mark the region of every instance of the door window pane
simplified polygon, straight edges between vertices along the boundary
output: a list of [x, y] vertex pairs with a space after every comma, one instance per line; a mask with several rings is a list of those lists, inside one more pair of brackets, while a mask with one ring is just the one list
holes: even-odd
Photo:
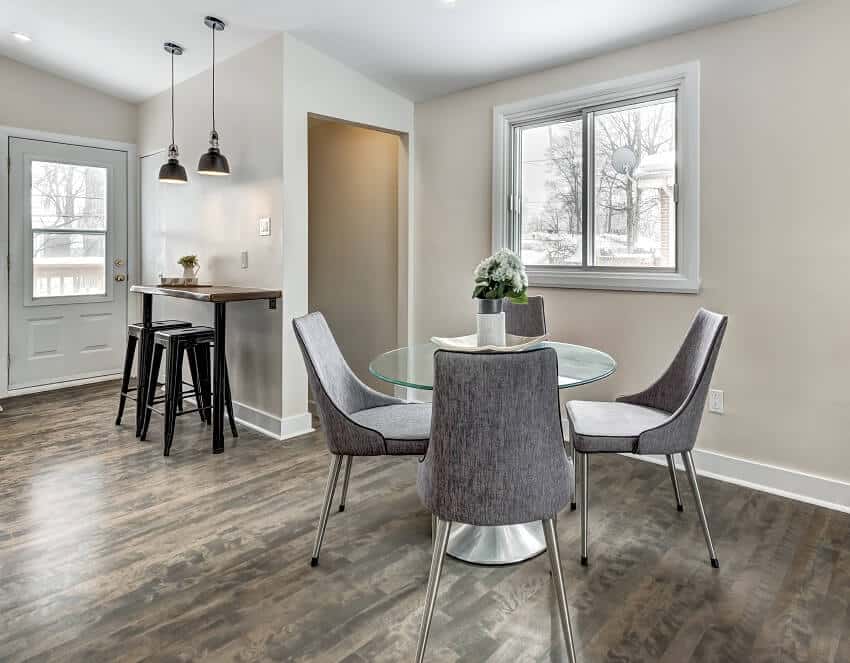
[[583, 261], [582, 223], [583, 169], [582, 120], [578, 119], [521, 129], [521, 257], [527, 265], [581, 265]]
[[599, 111], [594, 114], [595, 163], [594, 200], [594, 264], [601, 267], [633, 267], [676, 268], [676, 207], [674, 197], [676, 178], [676, 98], [669, 98], [606, 111]]
[[105, 234], [56, 233], [36, 231], [32, 233], [33, 253], [33, 298], [87, 295], [102, 295], [106, 293], [105, 268]]
[[40, 161], [33, 161], [31, 168], [31, 216], [33, 229], [96, 230], [105, 231], [107, 227], [106, 200], [107, 168]]

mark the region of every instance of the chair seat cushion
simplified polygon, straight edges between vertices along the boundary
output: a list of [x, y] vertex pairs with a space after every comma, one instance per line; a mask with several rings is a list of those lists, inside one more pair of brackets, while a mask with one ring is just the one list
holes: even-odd
[[431, 403], [410, 403], [406, 404], [390, 405], [362, 410], [350, 415], [351, 420], [364, 427], [376, 431], [386, 440], [387, 454], [402, 455], [422, 455], [426, 452], [430, 435]]
[[665, 411], [632, 404], [615, 402], [569, 401], [566, 408], [570, 424], [572, 442], [577, 450], [584, 453], [607, 452], [618, 453], [635, 451], [640, 433], [657, 426], [668, 420], [671, 415]]

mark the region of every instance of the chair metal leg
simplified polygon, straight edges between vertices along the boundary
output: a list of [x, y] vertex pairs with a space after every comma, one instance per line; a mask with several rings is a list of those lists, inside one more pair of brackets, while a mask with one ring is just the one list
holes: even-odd
[[198, 367], [205, 413], [205, 418], [207, 425], [212, 425], [211, 371], [210, 345], [206, 343], [196, 345]]
[[573, 446], [572, 439], [570, 443], [571, 449], [571, 458], [573, 465], [573, 482], [572, 491], [571, 506], [570, 504], [571, 511], [576, 511], [576, 498], [577, 478], [576, 451], [574, 444]]
[[354, 457], [350, 455], [346, 457], [346, 464], [342, 491], [339, 508], [339, 512], [343, 512], [345, 511], [347, 495], [348, 491], [353, 458]]
[[553, 581], [561, 622], [570, 663], [576, 663], [577, 659], [576, 655], [563, 575], [559, 545], [554, 519], [543, 520], [543, 527], [549, 554]]
[[189, 366], [193, 388], [199, 416], [202, 422], [205, 422], [206, 418], [201, 388], [199, 368], [197, 358], [197, 346], [189, 346], [187, 349], [187, 358]]
[[322, 509], [311, 560], [311, 566], [316, 567], [318, 564], [320, 551], [324, 536], [336, 486], [339, 477], [343, 456], [333, 454], [331, 460]]
[[137, 412], [136, 437], [143, 439], [142, 430], [147, 412], [147, 408], [139, 408], [139, 403], [145, 403], [149, 389], [148, 381], [151, 374], [151, 365], [155, 348], [154, 333], [148, 330], [143, 330], [137, 346], [138, 359], [137, 368]]
[[711, 537], [709, 527], [697, 481], [696, 474], [691, 451], [686, 451], [681, 454], [696, 503], [698, 513], [709, 554], [712, 567], [719, 568], [719, 562]]
[[588, 565], [588, 533], [589, 493], [589, 454], [581, 453], [582, 476], [581, 520], [581, 545], [582, 549], [581, 558], [581, 563], [584, 567]]
[[182, 373], [180, 369], [183, 357], [183, 349], [180, 343], [172, 340], [168, 343], [167, 354], [166, 390], [164, 406], [165, 415], [163, 431], [163, 455], [169, 457], [175, 429], [178, 409], [182, 390]]
[[178, 378], [179, 384], [177, 392], [177, 410], [182, 414], [184, 410], [183, 385], [183, 362], [181, 361], [177, 369]]
[[680, 512], [684, 511], [679, 485], [676, 473], [673, 455], [666, 455], [670, 475], [674, 490], [677, 506], [677, 510]]
[[423, 661], [435, 605], [442, 570], [447, 548], [451, 526], [451, 522], [437, 518], [437, 527], [433, 550], [424, 611], [419, 633], [416, 657], [416, 662], [421, 663]]
[[128, 335], [124, 363], [120, 393], [119, 407], [115, 422], [116, 426], [120, 425], [124, 411], [128, 392], [137, 341], [136, 336]]
[[148, 366], [149, 372], [146, 381], [146, 393], [141, 406], [137, 401], [137, 407], [141, 408], [141, 417], [142, 421], [139, 436], [142, 441], [146, 440], [156, 393], [157, 386], [163, 351], [163, 346], [159, 345], [155, 345], [152, 350], [152, 356]]

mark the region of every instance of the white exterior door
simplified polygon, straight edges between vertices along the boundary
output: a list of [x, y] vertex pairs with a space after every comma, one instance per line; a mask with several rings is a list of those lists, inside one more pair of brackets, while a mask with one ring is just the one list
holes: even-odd
[[127, 233], [128, 213], [127, 152], [121, 151], [10, 137], [9, 212], [10, 271], [9, 276], [9, 390], [18, 389], [115, 374], [121, 371], [127, 320]]

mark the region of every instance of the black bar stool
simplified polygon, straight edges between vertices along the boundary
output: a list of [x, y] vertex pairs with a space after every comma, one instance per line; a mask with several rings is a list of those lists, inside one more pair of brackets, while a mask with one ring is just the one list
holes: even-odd
[[[115, 422], [116, 427], [121, 424], [127, 398], [137, 401], [136, 396], [130, 390], [130, 382], [133, 363], [137, 344], [141, 341], [144, 334], [152, 334], [157, 331], [187, 328], [191, 327], [191, 323], [177, 320], [154, 321], [147, 331], [141, 322], [128, 325], [127, 347], [126, 346], [118, 412]], [[150, 362], [152, 355], [152, 344], [142, 345], [147, 350], [140, 353], [137, 375], [146, 375], [150, 369]], [[141, 417], [137, 417], [136, 436], [140, 436], [140, 429]], [[137, 402], [137, 410], [142, 409]]]
[[[163, 455], [168, 456], [172, 444], [176, 419], [179, 414], [201, 413], [202, 418], [208, 425], [211, 421], [212, 401], [210, 352], [214, 339], [214, 329], [207, 327], [194, 327], [159, 331], [154, 334], [153, 352], [148, 382], [148, 390], [142, 425], [141, 438], [145, 440], [152, 411], [164, 416], [163, 435]], [[225, 367], [225, 404], [233, 437], [238, 437], [232, 406], [229, 379]], [[184, 355], [188, 360], [193, 379], [192, 392], [184, 393], [181, 373], [181, 368]], [[162, 361], [162, 354], [166, 352], [166, 379], [164, 396], [156, 398], [157, 380]], [[178, 412], [183, 396], [195, 396], [197, 409]], [[154, 406], [159, 403], [164, 403], [164, 411], [160, 412]]]

